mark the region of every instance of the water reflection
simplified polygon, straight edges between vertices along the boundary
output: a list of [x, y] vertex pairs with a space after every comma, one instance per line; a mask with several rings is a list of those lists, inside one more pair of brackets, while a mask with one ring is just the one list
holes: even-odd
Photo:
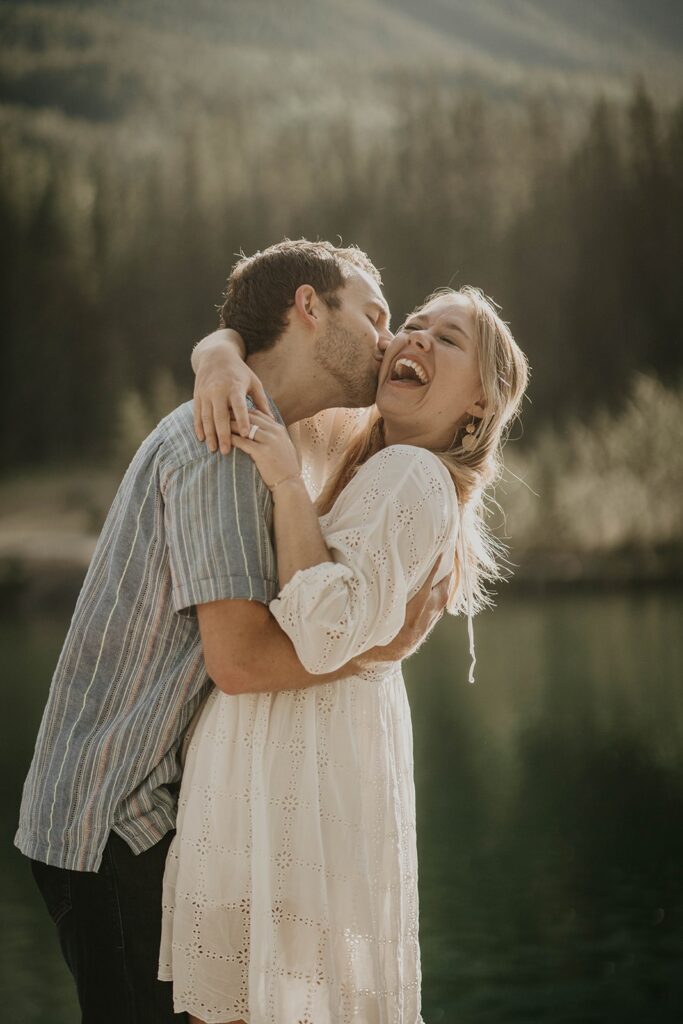
[[[477, 648], [476, 685], [467, 684], [468, 659], [465, 623], [448, 618], [405, 670], [413, 709], [418, 810], [424, 1010], [426, 1024], [505, 1024], [513, 1022], [674, 1024], [682, 1019], [683, 896], [680, 869], [683, 851], [682, 635], [683, 595], [673, 592], [561, 597], [539, 600], [505, 594], [497, 609], [474, 620]], [[6, 1017], [27, 1024], [65, 1024], [79, 1019], [71, 984], [24, 858], [11, 846], [19, 798], [52, 670], [67, 624], [67, 615], [58, 621], [14, 623], [1, 633], [10, 708], [3, 738], [3, 879], [2, 988]]]
[[425, 1017], [428, 1022], [586, 1021], [680, 1022], [683, 999], [680, 966], [683, 949], [681, 876], [683, 788], [681, 780], [681, 594], [555, 597], [542, 602], [508, 598], [477, 622], [478, 673], [475, 686], [466, 684], [467, 650], [460, 623], [443, 623], [428, 652], [407, 669], [414, 721], [420, 845], [420, 878]]

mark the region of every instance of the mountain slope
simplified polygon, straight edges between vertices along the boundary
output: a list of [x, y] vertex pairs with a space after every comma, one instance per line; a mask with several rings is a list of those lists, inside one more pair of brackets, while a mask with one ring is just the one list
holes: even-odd
[[272, 95], [286, 91], [318, 97], [345, 89], [354, 97], [363, 84], [380, 83], [388, 73], [396, 80], [417, 81], [433, 76], [506, 96], [549, 85], [566, 93], [625, 92], [639, 73], [657, 90], [674, 97], [683, 91], [683, 7], [675, 0], [655, 0], [647, 5], [636, 0], [554, 0], [419, 0], [359, 0], [237, 0], [92, 0], [88, 2], [0, 2], [0, 34], [3, 50], [0, 102], [25, 108], [56, 108], [72, 118], [113, 121], [134, 112], [195, 107], [217, 113], [242, 89]]

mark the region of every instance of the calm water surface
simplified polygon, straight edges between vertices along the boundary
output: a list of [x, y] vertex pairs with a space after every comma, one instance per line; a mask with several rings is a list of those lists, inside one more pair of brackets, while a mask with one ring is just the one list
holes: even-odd
[[[424, 1018], [427, 1024], [533, 1024], [679, 1024], [683, 1017], [683, 593], [652, 591], [632, 594], [530, 598], [506, 593], [495, 610], [475, 618], [476, 684], [467, 684], [468, 661], [465, 622], [447, 617], [426, 647], [405, 667], [414, 721], [419, 846]], [[5, 708], [2, 745], [3, 825], [0, 954], [3, 1019], [18, 1024], [71, 1024], [80, 1020], [70, 978], [25, 859], [12, 845], [20, 796], [52, 672], [69, 619], [68, 613], [52, 621], [16, 621], [1, 627]]]

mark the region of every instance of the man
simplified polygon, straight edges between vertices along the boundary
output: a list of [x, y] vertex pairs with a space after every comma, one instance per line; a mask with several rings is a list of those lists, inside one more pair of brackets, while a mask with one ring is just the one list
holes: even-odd
[[[270, 494], [250, 459], [234, 449], [228, 456], [210, 452], [195, 436], [192, 403], [186, 403], [165, 418], [141, 445], [123, 479], [101, 533], [52, 682], [24, 792], [15, 843], [31, 860], [32, 871], [57, 928], [63, 955], [75, 978], [84, 1023], [173, 1021], [171, 985], [156, 980], [160, 932], [162, 881], [166, 855], [174, 830], [183, 740], [193, 715], [214, 684], [229, 694], [297, 688], [345, 678], [368, 660], [405, 657], [428, 630], [445, 601], [444, 589], [430, 593], [431, 579], [411, 603], [402, 634], [389, 647], [370, 652], [330, 675], [311, 675], [303, 670], [290, 642], [267, 610], [278, 589], [270, 532], [272, 513]], [[244, 334], [250, 365], [263, 381], [274, 415], [288, 425], [325, 408], [372, 403], [381, 353], [389, 340], [388, 311], [377, 271], [362, 251], [303, 241], [285, 241], [238, 263], [228, 281], [227, 323]]]

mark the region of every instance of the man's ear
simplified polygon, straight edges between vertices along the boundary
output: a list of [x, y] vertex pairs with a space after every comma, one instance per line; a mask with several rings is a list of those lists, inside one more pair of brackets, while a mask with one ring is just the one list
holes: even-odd
[[312, 286], [305, 284], [296, 289], [294, 300], [294, 310], [300, 321], [304, 326], [315, 329], [319, 327], [321, 303], [316, 291]]

